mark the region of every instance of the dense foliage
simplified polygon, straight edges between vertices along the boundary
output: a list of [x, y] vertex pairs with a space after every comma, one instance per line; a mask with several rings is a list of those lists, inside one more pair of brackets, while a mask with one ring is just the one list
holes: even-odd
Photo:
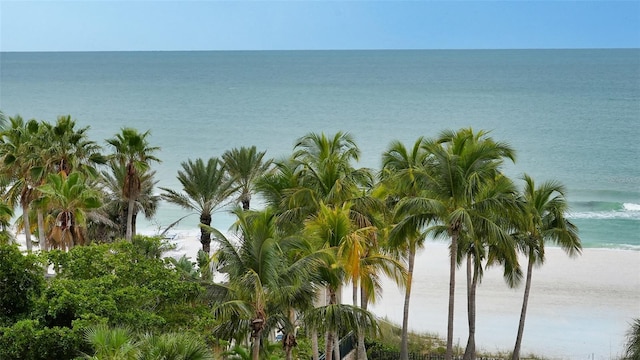
[[[8, 303], [1, 308], [13, 310], [11, 314], [3, 314], [5, 328], [0, 329], [0, 349], [0, 358], [5, 359], [61, 359], [74, 357], [87, 348], [83, 340], [82, 329], [92, 324], [102, 323], [114, 326], [128, 326], [143, 332], [162, 332], [183, 330], [189, 328], [197, 329], [199, 323], [206, 327], [206, 320], [209, 316], [205, 304], [198, 301], [204, 290], [197, 282], [183, 281], [180, 273], [158, 256], [157, 251], [162, 245], [160, 239], [154, 238], [135, 237], [133, 243], [121, 242], [110, 244], [76, 247], [68, 252], [52, 251], [41, 256], [57, 270], [56, 276], [44, 282], [43, 271], [34, 255], [22, 255], [15, 246], [1, 246], [2, 264], [12, 265], [10, 269], [2, 268], [1, 278], [17, 278], [2, 294]], [[8, 289], [19, 289], [21, 293], [12, 292]], [[14, 322], [18, 316], [26, 320]]]

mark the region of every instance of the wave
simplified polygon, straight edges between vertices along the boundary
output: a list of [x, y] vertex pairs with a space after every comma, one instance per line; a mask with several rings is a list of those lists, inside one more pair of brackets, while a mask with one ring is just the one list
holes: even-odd
[[567, 214], [567, 218], [578, 219], [623, 219], [640, 220], [640, 204], [627, 202], [623, 203], [611, 202], [592, 201], [588, 202], [581, 202], [573, 204], [575, 209]]

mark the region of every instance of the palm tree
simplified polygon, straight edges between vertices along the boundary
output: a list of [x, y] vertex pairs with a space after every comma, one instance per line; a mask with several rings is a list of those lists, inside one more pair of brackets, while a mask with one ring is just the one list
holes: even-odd
[[516, 190], [511, 180], [499, 174], [495, 179], [484, 184], [479, 190], [471, 210], [473, 226], [475, 236], [471, 238], [463, 238], [459, 247], [459, 261], [466, 256], [467, 262], [467, 299], [468, 321], [469, 330], [467, 344], [463, 359], [468, 360], [475, 359], [476, 353], [475, 339], [476, 319], [476, 298], [477, 286], [481, 282], [483, 274], [483, 262], [487, 267], [497, 263], [503, 265], [505, 280], [510, 287], [514, 287], [520, 280], [522, 276], [518, 262], [515, 243], [509, 232], [512, 227], [513, 214], [517, 213]]
[[200, 241], [205, 252], [210, 253], [211, 234], [207, 227], [211, 226], [212, 214], [215, 210], [223, 206], [233, 192], [234, 191], [233, 184], [226, 171], [224, 164], [217, 158], [210, 158], [206, 164], [201, 158], [194, 161], [189, 160], [181, 164], [183, 170], [179, 170], [177, 178], [182, 185], [184, 193], [180, 193], [168, 188], [161, 188], [164, 192], [161, 197], [169, 202], [176, 204], [186, 209], [199, 212], [200, 216], [200, 224], [206, 225], [206, 227], [201, 227], [201, 236]]
[[85, 358], [99, 360], [137, 360], [139, 355], [138, 343], [134, 340], [133, 335], [130, 330], [123, 328], [115, 328], [111, 329], [104, 325], [98, 325], [86, 329], [84, 334], [85, 340], [94, 348], [94, 356], [85, 355]]
[[101, 204], [99, 193], [95, 190], [88, 187], [83, 176], [79, 173], [75, 172], [71, 173], [68, 177], [63, 172], [59, 174], [49, 174], [47, 183], [37, 189], [48, 198], [52, 209], [55, 209], [56, 216], [55, 220], [55, 224], [49, 236], [50, 240], [59, 247], [69, 249], [75, 245], [80, 245], [84, 244], [85, 240], [84, 232], [86, 228], [86, 220], [88, 211], [99, 208]]
[[531, 176], [524, 175], [525, 186], [521, 197], [522, 209], [519, 219], [517, 232], [515, 236], [520, 250], [528, 257], [528, 263], [523, 302], [515, 345], [512, 357], [515, 360], [519, 359], [531, 282], [533, 266], [542, 264], [545, 259], [545, 245], [547, 241], [557, 244], [570, 256], [576, 256], [580, 254], [582, 248], [578, 233], [577, 227], [565, 217], [568, 207], [565, 195], [566, 191], [563, 185], [555, 181], [546, 181], [537, 188]]
[[[331, 207], [321, 203], [318, 214], [308, 219], [305, 223], [306, 236], [314, 243], [313, 248], [317, 251], [323, 251], [325, 256], [322, 258], [322, 262], [317, 271], [323, 286], [327, 289], [327, 306], [338, 305], [338, 291], [347, 278], [347, 269], [353, 270], [353, 263], [360, 263], [360, 253], [364, 248], [363, 243], [367, 237], [361, 232], [357, 231], [356, 227], [350, 218], [351, 210], [351, 204], [347, 202], [338, 207]], [[325, 352], [326, 360], [332, 358], [338, 328], [331, 326], [325, 326], [326, 333]]]
[[240, 149], [236, 148], [226, 151], [222, 156], [226, 168], [229, 174], [233, 178], [233, 182], [239, 193], [239, 200], [244, 210], [249, 210], [250, 206], [251, 196], [254, 190], [254, 182], [268, 170], [273, 160], [262, 160], [267, 152], [257, 152], [255, 145], [249, 148], [241, 147]]
[[132, 128], [123, 128], [120, 133], [113, 138], [107, 139], [107, 143], [113, 147], [115, 151], [111, 158], [127, 169], [124, 186], [122, 189], [122, 195], [128, 202], [126, 240], [131, 241], [133, 233], [133, 228], [132, 228], [135, 203], [141, 191], [141, 180], [140, 176], [148, 170], [152, 161], [158, 162], [161, 161], [152, 154], [160, 149], [159, 148], [150, 146], [147, 138], [151, 131], [141, 133]]
[[[128, 200], [124, 199], [120, 196], [121, 192], [125, 185], [125, 181], [127, 172], [126, 167], [115, 161], [108, 161], [109, 168], [101, 172], [100, 182], [103, 193], [104, 205], [103, 207], [104, 211], [112, 222], [118, 225], [115, 236], [123, 239], [126, 235], [126, 229], [128, 214]], [[140, 191], [134, 205], [134, 212], [132, 218], [132, 232], [136, 234], [137, 215], [142, 212], [146, 219], [151, 219], [156, 214], [161, 197], [155, 194], [155, 187], [157, 184], [155, 177], [156, 171], [148, 170], [139, 175], [140, 181]], [[93, 223], [99, 230], [95, 231], [102, 232], [103, 241], [114, 235], [103, 234], [110, 231], [109, 222]]]
[[449, 130], [443, 132], [434, 140], [424, 140], [421, 146], [426, 153], [425, 166], [428, 181], [419, 197], [402, 199], [399, 203], [397, 212], [405, 215], [402, 224], [414, 224], [407, 229], [420, 228], [433, 221], [438, 221], [426, 230], [437, 237], [444, 236], [450, 238], [450, 265], [447, 346], [445, 358], [449, 360], [453, 358], [453, 328], [455, 285], [455, 274], [458, 256], [458, 243], [460, 239], [475, 237], [473, 225], [475, 203], [477, 195], [482, 186], [496, 177], [504, 159], [514, 160], [514, 151], [508, 144], [493, 141], [484, 130], [476, 133], [468, 128], [456, 132]]
[[22, 209], [22, 218], [27, 250], [32, 251], [31, 226], [29, 219], [29, 212], [30, 206], [36, 195], [34, 190], [42, 176], [44, 167], [40, 162], [34, 149], [33, 140], [40, 126], [36, 120], [25, 121], [19, 116], [9, 118], [10, 126], [1, 133], [0, 144], [0, 155], [2, 159], [2, 174], [10, 183], [3, 196], [8, 205], [12, 207], [19, 205]]
[[[412, 148], [408, 149], [401, 143], [397, 141], [391, 143], [388, 150], [383, 153], [383, 162], [381, 174], [383, 189], [389, 193], [388, 197], [391, 206], [395, 206], [401, 198], [417, 197], [426, 185], [425, 161], [427, 153], [420, 147], [424, 139], [421, 137], [416, 140]], [[399, 223], [391, 230], [390, 243], [394, 248], [403, 248], [408, 260], [407, 267], [407, 279], [405, 283], [405, 295], [403, 313], [400, 359], [408, 360], [408, 332], [409, 308], [416, 251], [424, 245], [425, 236], [421, 233], [422, 223], [416, 223], [407, 221], [413, 219], [396, 212], [395, 217]]]

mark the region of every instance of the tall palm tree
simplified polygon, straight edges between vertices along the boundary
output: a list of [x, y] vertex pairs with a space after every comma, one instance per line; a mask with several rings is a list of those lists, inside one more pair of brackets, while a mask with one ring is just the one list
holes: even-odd
[[251, 196], [254, 191], [254, 182], [268, 170], [272, 162], [270, 159], [264, 159], [266, 152], [258, 152], [255, 145], [248, 148], [246, 147], [236, 148], [226, 151], [222, 156], [225, 166], [235, 185], [239, 193], [239, 200], [244, 210], [249, 210], [250, 206]]
[[564, 216], [569, 208], [565, 195], [566, 191], [563, 185], [555, 181], [546, 181], [537, 188], [534, 181], [530, 176], [524, 175], [525, 184], [521, 199], [523, 209], [518, 220], [518, 229], [515, 235], [519, 248], [528, 258], [528, 263], [524, 295], [516, 341], [512, 357], [515, 360], [519, 359], [533, 269], [534, 264], [542, 264], [545, 259], [545, 242], [552, 242], [558, 245], [570, 256], [576, 256], [580, 254], [582, 248], [577, 227]]
[[0, 156], [2, 160], [1, 173], [10, 184], [3, 195], [8, 205], [12, 207], [19, 205], [22, 209], [22, 218], [27, 250], [32, 251], [31, 226], [29, 219], [30, 206], [36, 195], [34, 190], [43, 174], [44, 167], [37, 156], [37, 152], [33, 151], [34, 147], [34, 139], [41, 125], [35, 120], [24, 121], [20, 116], [9, 118], [11, 124], [1, 133], [0, 144]]
[[186, 209], [199, 212], [200, 218], [200, 224], [207, 225], [201, 228], [201, 236], [200, 241], [205, 252], [210, 253], [211, 234], [207, 227], [211, 226], [212, 218], [212, 213], [224, 205], [234, 191], [233, 183], [227, 172], [223, 162], [216, 158], [210, 158], [206, 164], [200, 158], [194, 161], [189, 160], [181, 164], [183, 170], [179, 170], [177, 178], [183, 187], [184, 194], [168, 188], [161, 188], [164, 192], [161, 197], [169, 202], [176, 204]]
[[484, 184], [496, 178], [504, 159], [515, 159], [514, 151], [508, 144], [494, 141], [485, 131], [474, 132], [471, 128], [455, 131], [445, 130], [434, 140], [424, 140], [421, 146], [427, 154], [426, 166], [428, 182], [419, 197], [401, 199], [397, 211], [405, 215], [404, 223], [413, 223], [423, 226], [435, 220], [436, 223], [428, 228], [427, 232], [439, 237], [445, 236], [450, 239], [450, 265], [447, 346], [445, 358], [451, 360], [453, 356], [453, 330], [455, 283], [455, 273], [457, 266], [459, 240], [463, 238], [471, 238], [475, 237], [473, 222], [477, 194]]
[[[383, 188], [388, 194], [388, 200], [393, 208], [401, 198], [417, 197], [426, 185], [426, 178], [425, 165], [426, 153], [421, 146], [424, 139], [420, 136], [409, 150], [400, 142], [396, 141], [392, 142], [387, 151], [383, 152], [382, 170], [380, 174]], [[391, 232], [390, 243], [394, 248], [403, 248], [407, 259], [407, 279], [405, 283], [405, 296], [403, 308], [403, 321], [402, 326], [400, 360], [408, 360], [408, 333], [409, 307], [412, 285], [413, 273], [416, 251], [424, 245], [425, 236], [420, 232], [424, 224], [407, 221], [413, 219], [403, 216], [406, 214], [396, 213], [395, 217], [398, 223]]]
[[121, 165], [126, 167], [127, 171], [125, 178], [125, 185], [122, 190], [122, 197], [128, 200], [126, 240], [131, 241], [133, 233], [132, 226], [135, 203], [141, 191], [141, 180], [140, 176], [148, 170], [151, 162], [157, 162], [161, 161], [152, 154], [160, 149], [149, 145], [148, 138], [150, 131], [142, 133], [132, 128], [122, 128], [120, 133], [116, 134], [114, 138], [106, 139], [107, 143], [113, 147], [115, 151], [111, 158], [118, 162]]
[[458, 262], [466, 256], [467, 278], [467, 284], [468, 338], [463, 359], [468, 360], [475, 359], [476, 353], [475, 339], [476, 321], [476, 296], [477, 288], [483, 277], [483, 264], [490, 266], [497, 263], [503, 265], [505, 280], [510, 287], [514, 287], [520, 280], [522, 276], [517, 259], [516, 246], [509, 232], [512, 227], [513, 214], [517, 213], [516, 190], [511, 180], [499, 174], [495, 179], [484, 184], [479, 190], [472, 209], [474, 237], [461, 239]]
[[[318, 251], [323, 251], [325, 255], [317, 271], [323, 286], [327, 288], [327, 306], [333, 306], [338, 304], [338, 291], [347, 278], [347, 270], [354, 267], [353, 262], [360, 262], [360, 253], [364, 248], [363, 243], [366, 238], [362, 233], [357, 231], [356, 227], [350, 218], [351, 210], [351, 204], [347, 202], [339, 207], [331, 207], [321, 203], [319, 212], [305, 222], [305, 228], [306, 236], [312, 240], [314, 249]], [[334, 342], [337, 338], [337, 328], [326, 326], [325, 357], [330, 360], [333, 356]]]
[[59, 174], [49, 174], [47, 183], [39, 187], [38, 190], [48, 197], [52, 209], [55, 209], [56, 216], [54, 226], [49, 237], [50, 241], [64, 249], [69, 249], [75, 245], [80, 245], [84, 244], [85, 240], [84, 232], [86, 228], [87, 212], [100, 207], [101, 203], [99, 193], [95, 190], [86, 185], [83, 175], [77, 172], [73, 172], [68, 176], [63, 172]]
[[[100, 180], [104, 194], [104, 210], [107, 215], [118, 227], [116, 234], [117, 238], [122, 238], [126, 236], [126, 229], [128, 214], [128, 200], [121, 197], [121, 192], [125, 185], [127, 171], [126, 167], [115, 161], [109, 161], [107, 170], [102, 171]], [[142, 213], [146, 219], [151, 219], [156, 214], [161, 197], [155, 194], [155, 188], [158, 182], [154, 179], [156, 172], [151, 170], [147, 170], [140, 175], [140, 191], [134, 205], [134, 212], [132, 218], [132, 232], [136, 234], [137, 215]], [[109, 227], [108, 222], [103, 222], [99, 224], [93, 223], [99, 228]], [[102, 229], [103, 233], [107, 229]]]

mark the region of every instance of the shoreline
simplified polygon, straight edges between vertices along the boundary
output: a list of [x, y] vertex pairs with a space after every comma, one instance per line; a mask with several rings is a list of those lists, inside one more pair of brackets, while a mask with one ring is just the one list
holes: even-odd
[[[552, 359], [609, 359], [622, 354], [624, 349], [625, 334], [633, 318], [640, 317], [640, 251], [608, 248], [585, 248], [579, 257], [570, 258], [558, 247], [546, 247], [546, 264], [533, 270], [532, 283], [522, 345], [522, 355], [534, 354]], [[449, 273], [448, 245], [445, 241], [431, 241], [425, 242], [425, 247], [417, 253], [411, 299], [409, 327], [411, 331], [446, 335]], [[477, 291], [476, 340], [477, 350], [495, 353], [512, 351], [517, 330], [522, 302], [524, 281], [515, 289], [508, 289], [497, 266], [486, 270]], [[370, 304], [369, 309], [376, 315], [401, 326], [405, 292], [389, 279], [382, 278], [382, 293], [375, 304]], [[456, 277], [454, 344], [465, 347], [467, 339], [467, 327], [465, 269], [459, 266]], [[169, 242], [176, 245], [176, 249], [165, 254], [177, 258], [186, 254], [193, 262], [201, 246], [196, 233], [177, 230]], [[345, 286], [343, 292], [343, 302], [351, 302], [351, 287]], [[526, 259], [521, 257], [521, 265], [526, 272]], [[23, 235], [15, 239], [24, 244]]]

